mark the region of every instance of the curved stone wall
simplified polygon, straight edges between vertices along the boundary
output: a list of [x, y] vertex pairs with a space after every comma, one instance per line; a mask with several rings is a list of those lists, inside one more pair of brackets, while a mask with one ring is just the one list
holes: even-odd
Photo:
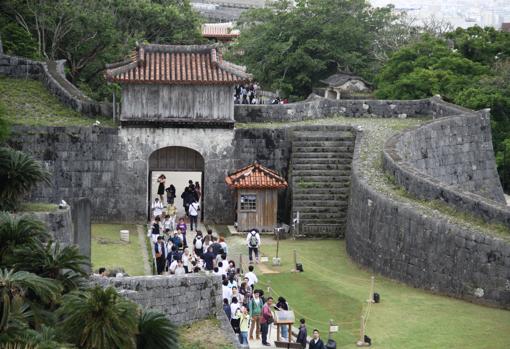
[[358, 165], [360, 140], [358, 136], [354, 155], [346, 239], [347, 251], [354, 261], [388, 277], [400, 280], [414, 286], [460, 298], [491, 304], [510, 309], [510, 244], [505, 241], [453, 223], [447, 219], [426, 214], [414, 205], [377, 192], [365, 181]]
[[99, 103], [91, 99], [85, 95], [76, 87], [68, 81], [63, 73], [63, 61], [53, 62], [48, 62], [36, 61], [25, 58], [0, 54], [0, 75], [16, 78], [27, 78], [40, 80], [50, 92], [58, 98], [62, 103], [75, 110], [89, 116], [100, 115], [112, 117], [112, 105], [109, 103]]
[[506, 205], [504, 195], [497, 171], [492, 144], [489, 114], [485, 113], [464, 112], [455, 116], [438, 119], [412, 130], [406, 131], [391, 138], [386, 144], [383, 151], [383, 168], [395, 178], [396, 183], [418, 198], [430, 200], [440, 200], [460, 210], [477, 216], [488, 222], [504, 224], [510, 228], [510, 210]]

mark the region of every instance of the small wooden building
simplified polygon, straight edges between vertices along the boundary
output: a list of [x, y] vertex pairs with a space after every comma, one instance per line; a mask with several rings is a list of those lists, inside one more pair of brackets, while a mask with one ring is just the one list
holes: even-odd
[[193, 126], [202, 125], [206, 127], [234, 127], [234, 86], [250, 81], [252, 75], [245, 73], [245, 68], [223, 60], [218, 44], [206, 45], [166, 45], [146, 44], [138, 46], [131, 57], [123, 62], [107, 65], [106, 78], [109, 82], [122, 84], [122, 99], [120, 120], [122, 125], [142, 125], [153, 124], [165, 126], [172, 124]]
[[251, 229], [256, 228], [262, 231], [272, 231], [277, 224], [278, 193], [278, 189], [285, 189], [288, 185], [284, 178], [278, 175], [278, 173], [263, 166], [255, 162], [227, 176], [225, 180], [229, 188], [236, 190], [238, 231], [247, 231]]

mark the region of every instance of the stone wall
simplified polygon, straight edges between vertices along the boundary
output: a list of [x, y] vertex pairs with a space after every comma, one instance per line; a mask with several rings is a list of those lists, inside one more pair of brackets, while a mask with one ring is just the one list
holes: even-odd
[[69, 245], [74, 243], [74, 231], [72, 218], [71, 214], [71, 210], [69, 207], [64, 209], [58, 209], [52, 212], [28, 212], [26, 213], [45, 223], [53, 239], [59, 242], [63, 245]]
[[210, 275], [189, 274], [182, 276], [144, 276], [113, 278], [92, 277], [91, 282], [105, 287], [113, 286], [124, 296], [138, 304], [143, 308], [151, 308], [165, 313], [172, 322], [178, 325], [189, 324], [193, 322], [211, 317], [216, 317], [222, 310], [222, 294], [221, 277]]
[[53, 62], [46, 62], [30, 60], [25, 58], [0, 54], [0, 75], [16, 78], [20, 78], [40, 80], [50, 92], [58, 98], [60, 102], [77, 111], [89, 116], [102, 115], [108, 117], [112, 117], [112, 107], [110, 103], [98, 103], [89, 98], [67, 80], [63, 74], [63, 61]]
[[411, 204], [402, 202], [374, 190], [364, 179], [358, 166], [359, 156], [359, 139], [354, 156], [346, 240], [347, 251], [354, 261], [384, 275], [407, 283], [413, 286], [452, 296], [495, 305], [510, 309], [510, 244], [501, 239], [484, 234], [463, 226], [459, 226], [443, 218], [426, 215]]
[[[256, 122], [274, 122], [297, 121], [311, 119], [316, 119], [334, 116], [359, 117], [367, 116], [370, 117], [401, 117], [425, 115], [431, 115], [431, 99], [415, 100], [404, 101], [400, 100], [336, 100], [318, 97], [302, 102], [288, 104], [270, 105], [234, 105], [234, 117], [237, 122], [245, 123]], [[436, 108], [442, 111], [442, 108]]]
[[393, 137], [386, 143], [383, 153], [383, 165], [386, 171], [395, 177], [396, 182], [416, 197], [429, 200], [438, 199], [462, 211], [479, 216], [488, 222], [501, 223], [510, 227], [510, 210], [507, 206], [497, 171], [492, 144], [489, 113], [466, 112], [452, 117], [442, 118], [412, 130], [406, 131]]

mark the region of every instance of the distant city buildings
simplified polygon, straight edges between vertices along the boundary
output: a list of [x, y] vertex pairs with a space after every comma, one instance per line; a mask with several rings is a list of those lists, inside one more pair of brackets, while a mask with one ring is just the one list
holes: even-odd
[[510, 0], [369, 0], [373, 6], [380, 7], [390, 4], [394, 5], [397, 11], [406, 12], [410, 17], [414, 18], [419, 22], [426, 22], [433, 18], [449, 22], [454, 27], [460, 27], [465, 28], [477, 25], [482, 27], [489, 26], [493, 27], [497, 29], [501, 29], [503, 23], [510, 22]]

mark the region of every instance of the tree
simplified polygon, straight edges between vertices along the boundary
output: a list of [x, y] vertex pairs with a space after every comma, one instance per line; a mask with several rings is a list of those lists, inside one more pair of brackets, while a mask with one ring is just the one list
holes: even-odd
[[53, 280], [40, 277], [32, 273], [24, 271], [16, 271], [5, 269], [0, 269], [0, 343], [14, 339], [19, 333], [28, 327], [27, 325], [30, 314], [26, 312], [30, 306], [30, 300], [35, 299], [45, 304], [56, 301], [60, 291], [58, 286]]
[[306, 96], [312, 91], [312, 87], [321, 79], [340, 70], [349, 70], [369, 75], [372, 70], [370, 66], [375, 60], [372, 49], [374, 39], [380, 30], [391, 22], [395, 17], [389, 8], [372, 8], [366, 1], [358, 0], [351, 1], [343, 0], [299, 0], [294, 3], [289, 1], [278, 1], [265, 8], [246, 11], [241, 17], [239, 24], [242, 29], [238, 43], [232, 47], [233, 52], [244, 52], [238, 58], [254, 75], [255, 79], [269, 88], [281, 91], [283, 95]]
[[153, 348], [166, 349], [178, 348], [178, 334], [177, 329], [163, 313], [148, 309], [143, 311], [139, 317], [138, 326], [137, 345], [137, 349], [149, 349]]
[[7, 260], [12, 259], [14, 250], [18, 247], [32, 246], [45, 240], [49, 236], [43, 223], [28, 216], [14, 216], [6, 212], [0, 212], [0, 267], [7, 267]]
[[23, 196], [28, 193], [40, 182], [50, 184], [50, 173], [42, 167], [40, 163], [25, 153], [6, 147], [0, 147], [0, 210], [16, 210]]
[[84, 349], [101, 348], [135, 348], [135, 335], [137, 331], [137, 305], [119, 295], [115, 289], [111, 287], [103, 289], [99, 285], [84, 292], [71, 292], [63, 297], [63, 302], [57, 313], [61, 317], [60, 328], [68, 341]]

